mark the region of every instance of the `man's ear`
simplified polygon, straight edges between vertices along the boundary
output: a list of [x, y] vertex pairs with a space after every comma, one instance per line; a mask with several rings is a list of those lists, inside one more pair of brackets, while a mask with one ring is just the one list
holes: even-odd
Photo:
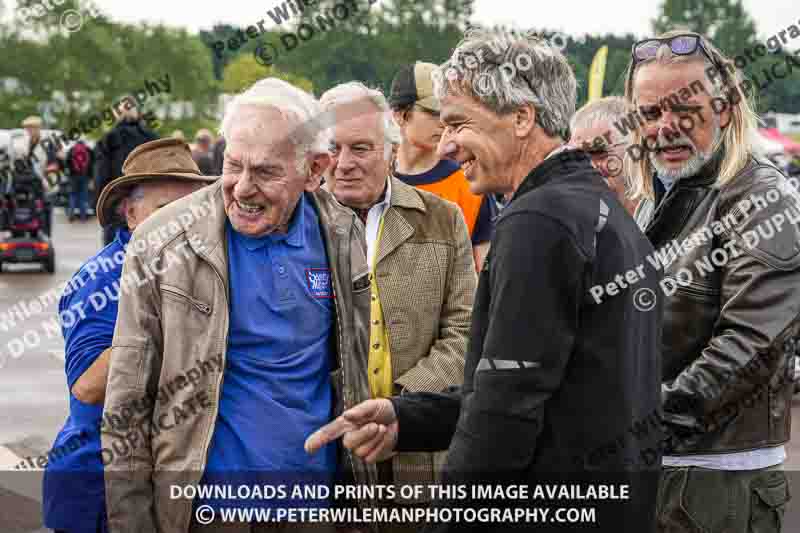
[[532, 104], [527, 104], [519, 107], [513, 114], [513, 122], [512, 126], [517, 137], [527, 137], [535, 126], [536, 124], [536, 111]]
[[124, 198], [120, 203], [118, 211], [126, 221], [129, 229], [131, 230], [135, 229], [138, 224], [138, 219], [136, 211], [134, 207], [134, 202], [130, 201], [128, 198]]
[[320, 188], [322, 176], [325, 171], [330, 165], [332, 161], [330, 154], [324, 153], [317, 153], [319, 154], [314, 154], [312, 158], [307, 159], [309, 170], [304, 189], [308, 192], [313, 192]]

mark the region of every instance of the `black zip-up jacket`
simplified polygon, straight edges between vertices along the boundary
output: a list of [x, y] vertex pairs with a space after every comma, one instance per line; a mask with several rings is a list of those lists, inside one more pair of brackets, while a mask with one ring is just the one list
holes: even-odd
[[96, 198], [99, 198], [104, 187], [114, 179], [122, 175], [122, 167], [127, 157], [137, 146], [159, 138], [157, 134], [148, 128], [142, 120], [133, 121], [125, 119], [116, 124], [97, 144], [95, 150], [95, 190]]
[[656, 187], [656, 207], [647, 199], [637, 208], [637, 219], [658, 252], [656, 258], [663, 266], [665, 289], [670, 293], [664, 313], [662, 394], [666, 434], [663, 451], [671, 455], [730, 453], [780, 445], [790, 438], [793, 364], [792, 358], [800, 349], [800, 195], [776, 167], [753, 157], [737, 176], [724, 185], [716, 185], [720, 155], [692, 177], [681, 179], [666, 193]]
[[[528, 500], [527, 506], [598, 506], [597, 523], [553, 523], [555, 508], [543, 524], [521, 526], [538, 531], [652, 531], [660, 460], [660, 319], [659, 274], [645, 261], [653, 248], [582, 151], [564, 151], [545, 160], [528, 175], [498, 219], [489, 254], [481, 272], [473, 313], [463, 388], [450, 394], [410, 394], [392, 399], [400, 422], [398, 451], [449, 449], [443, 483], [517, 483], [530, 485], [560, 482], [631, 483], [630, 500], [622, 501]], [[433, 531], [508, 530], [511, 525], [450, 523], [433, 526]], [[448, 507], [464, 502], [439, 500], [432, 505]], [[472, 505], [496, 507], [510, 502], [490, 501]]]

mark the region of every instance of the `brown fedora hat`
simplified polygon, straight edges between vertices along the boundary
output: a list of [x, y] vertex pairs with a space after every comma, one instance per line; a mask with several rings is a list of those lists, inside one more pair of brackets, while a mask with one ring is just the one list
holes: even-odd
[[119, 201], [127, 195], [131, 188], [139, 184], [159, 180], [172, 180], [193, 181], [205, 184], [210, 184], [217, 180], [219, 176], [203, 176], [193, 158], [188, 144], [180, 139], [172, 138], [165, 138], [142, 144], [134, 149], [127, 157], [122, 167], [123, 175], [110, 182], [103, 190], [97, 202], [97, 213], [100, 226], [107, 226], [114, 218], [114, 211]]

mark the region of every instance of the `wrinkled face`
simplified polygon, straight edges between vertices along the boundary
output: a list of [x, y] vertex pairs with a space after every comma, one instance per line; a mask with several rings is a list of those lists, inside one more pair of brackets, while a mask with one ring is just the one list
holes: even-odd
[[295, 131], [298, 122], [292, 117], [287, 119], [277, 108], [244, 105], [235, 110], [226, 144], [222, 175], [222, 186], [225, 211], [235, 231], [251, 237], [260, 237], [276, 232], [285, 232], [297, 203], [304, 191], [313, 191], [318, 188], [320, 175], [329, 161], [329, 157], [323, 154], [305, 158], [310, 171], [304, 174], [297, 170], [295, 144], [288, 136]]
[[498, 116], [470, 96], [450, 93], [442, 101], [441, 120], [445, 127], [438, 149], [440, 157], [456, 160], [461, 166], [474, 194], [497, 193], [507, 193], [514, 190], [510, 179], [512, 163], [518, 158], [521, 149], [513, 131], [514, 112], [504, 116]]
[[162, 207], [195, 191], [206, 185], [202, 183], [181, 181], [177, 180], [173, 181], [164, 180], [142, 184], [143, 197], [137, 200], [125, 200], [123, 211], [126, 217], [128, 228], [132, 231], [148, 217]]
[[574, 147], [582, 149], [590, 155], [593, 166], [607, 179], [621, 176], [622, 163], [629, 140], [619, 132], [613, 125], [611, 121], [601, 120], [588, 126], [576, 128], [573, 132], [569, 144]]
[[386, 180], [390, 170], [390, 158], [385, 155], [385, 141], [381, 114], [370, 101], [357, 101], [351, 103], [338, 105], [334, 111], [335, 121], [332, 144], [333, 162], [330, 172], [332, 176], [331, 185], [333, 193], [339, 202], [352, 208], [368, 208], [375, 204], [385, 188]]
[[[729, 122], [730, 112], [726, 110], [719, 114], [715, 113], [711, 105], [711, 84], [706, 77], [704, 61], [699, 60], [672, 64], [648, 63], [639, 68], [635, 75], [633, 91], [635, 105], [642, 107], [646, 121], [643, 130], [643, 143], [647, 140], [647, 146], [656, 150], [648, 152], [649, 161], [658, 174], [673, 179], [681, 179], [694, 175], [712, 157], [715, 144], [721, 136], [721, 131]], [[706, 89], [695, 94], [689, 87], [695, 81], [700, 81]], [[679, 98], [677, 104], [667, 102], [672, 94], [686, 97]]]
[[443, 130], [443, 126], [439, 118], [439, 113], [427, 109], [415, 104], [411, 109], [403, 114], [405, 118], [401, 124], [402, 133], [405, 141], [423, 151], [427, 152], [431, 152], [436, 150], [441, 138]]

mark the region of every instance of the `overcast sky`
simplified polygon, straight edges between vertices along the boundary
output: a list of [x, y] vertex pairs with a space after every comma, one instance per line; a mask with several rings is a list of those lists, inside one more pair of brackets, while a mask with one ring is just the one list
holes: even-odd
[[[502, 24], [522, 29], [552, 29], [574, 34], [621, 33], [631, 32], [638, 36], [650, 35], [650, 22], [657, 14], [661, 0], [577, 0], [573, 2], [548, 0], [476, 0], [476, 11], [472, 21], [484, 24]], [[116, 20], [132, 23], [138, 21], [162, 22], [172, 26], [181, 26], [193, 31], [210, 28], [216, 21], [244, 27], [254, 24], [265, 18], [271, 23], [266, 12], [285, 0], [94, 0], [98, 6]], [[800, 6], [797, 0], [744, 0], [745, 7], [756, 22], [759, 37], [765, 39], [792, 24], [800, 24]], [[4, 0], [7, 6], [13, 6], [16, 0]], [[365, 6], [367, 0], [355, 0]], [[790, 48], [798, 48], [799, 42]]]

